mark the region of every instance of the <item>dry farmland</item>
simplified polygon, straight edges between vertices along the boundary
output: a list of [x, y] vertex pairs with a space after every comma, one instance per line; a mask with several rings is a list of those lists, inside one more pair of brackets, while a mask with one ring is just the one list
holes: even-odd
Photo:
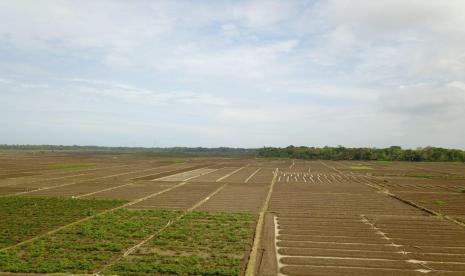
[[154, 157], [131, 154], [105, 154], [70, 152], [36, 153], [2, 152], [0, 158], [0, 275], [63, 273], [127, 275], [410, 275], [465, 275], [465, 165], [461, 163], [429, 163], [342, 161], [317, 161], [207, 157], [185, 158]]

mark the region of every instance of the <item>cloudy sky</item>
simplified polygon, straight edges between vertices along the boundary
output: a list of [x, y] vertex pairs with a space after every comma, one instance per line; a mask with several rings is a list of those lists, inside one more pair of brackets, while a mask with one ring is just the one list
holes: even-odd
[[245, 147], [300, 145], [320, 146], [331, 145], [383, 147], [393, 145], [412, 147], [432, 145], [465, 149], [465, 0], [422, 0], [240, 1], [78, 1], [0, 0], [0, 143], [15, 144], [57, 144], [147, 146], [222, 146]]

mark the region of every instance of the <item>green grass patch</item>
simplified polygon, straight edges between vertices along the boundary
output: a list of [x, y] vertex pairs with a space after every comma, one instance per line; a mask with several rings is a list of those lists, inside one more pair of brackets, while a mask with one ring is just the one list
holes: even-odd
[[77, 169], [92, 168], [96, 166], [96, 164], [94, 163], [65, 163], [63, 164], [55, 164], [51, 166], [54, 169]]
[[[223, 213], [191, 212], [171, 225], [146, 244], [135, 254], [125, 257], [107, 269], [104, 274], [131, 275], [139, 275], [145, 273], [152, 275], [237, 275], [244, 269], [244, 255], [252, 243], [256, 215], [244, 213]], [[181, 211], [163, 210], [131, 210], [124, 208], [93, 217], [88, 220], [61, 230], [55, 233], [16, 247], [0, 251], [0, 271], [23, 273], [92, 273], [99, 270], [107, 263], [122, 255], [125, 251], [159, 230], [169, 222], [180, 215]]]
[[8, 197], [0, 197], [0, 248], [10, 246], [56, 228], [93, 214], [123, 204], [125, 201], [113, 200], [93, 200], [54, 198], [22, 197], [13, 196]]
[[121, 255], [124, 251], [133, 246], [158, 230], [180, 213], [176, 211], [160, 210], [130, 210], [123, 208], [103, 215], [99, 215], [81, 223], [66, 228], [51, 235], [43, 237], [32, 242], [8, 250], [0, 251], [0, 271], [31, 273], [92, 273], [114, 258]]
[[353, 170], [371, 170], [374, 168], [367, 166], [351, 166], [350, 168]]
[[446, 204], [446, 202], [442, 200], [436, 200], [433, 202], [437, 205], [442, 206]]
[[465, 189], [463, 189], [462, 188], [461, 193], [465, 193]]
[[458, 180], [464, 180], [465, 178], [465, 176], [452, 174], [442, 173], [428, 174], [408, 173], [404, 176], [411, 177], [419, 178], [434, 179], [439, 179]]
[[123, 259], [110, 267], [105, 273], [121, 275], [139, 275], [143, 274], [154, 275], [239, 275], [244, 268], [243, 258], [246, 251], [252, 243], [256, 215], [241, 213], [220, 213], [192, 212], [187, 215], [158, 235], [151, 241], [138, 250], [137, 254]]

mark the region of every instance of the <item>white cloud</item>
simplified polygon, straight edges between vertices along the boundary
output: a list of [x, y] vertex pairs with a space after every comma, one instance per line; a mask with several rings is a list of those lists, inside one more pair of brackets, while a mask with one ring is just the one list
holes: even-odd
[[[67, 130], [76, 126], [76, 138], [81, 129], [91, 136], [91, 129], [100, 128], [99, 133], [117, 133], [111, 143], [124, 144], [127, 137], [137, 140], [137, 135], [123, 133], [144, 133], [138, 138], [146, 142], [151, 131], [167, 133], [160, 140], [185, 144], [258, 146], [265, 144], [331, 144], [376, 145], [403, 144], [412, 146], [428, 144], [465, 146], [454, 137], [464, 135], [465, 127], [459, 118], [464, 117], [465, 59], [465, 2], [459, 0], [439, 1], [405, 0], [380, 1], [344, 0], [316, 1], [96, 1], [83, 2], [61, 1], [19, 1], [0, 1], [0, 82], [2, 99], [12, 104], [0, 112], [1, 117], [9, 117], [19, 125], [35, 122], [43, 127], [57, 121], [55, 132], [68, 124]], [[427, 129], [441, 129], [437, 133], [429, 134]], [[10, 133], [19, 133], [11, 124]]]

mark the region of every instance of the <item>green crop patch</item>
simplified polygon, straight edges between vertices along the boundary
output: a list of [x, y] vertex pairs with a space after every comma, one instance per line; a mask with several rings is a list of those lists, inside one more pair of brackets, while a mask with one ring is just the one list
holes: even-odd
[[106, 274], [129, 275], [139, 275], [144, 274], [157, 275], [239, 275], [245, 266], [245, 256], [253, 241], [253, 235], [256, 219], [255, 215], [244, 213], [223, 213], [191, 212], [166, 229], [131, 255], [122, 259], [107, 269]]
[[53, 198], [23, 197], [12, 196], [10, 197], [0, 197], [0, 248], [7, 247], [41, 234], [85, 217], [123, 204], [125, 201], [113, 200], [92, 200]]
[[111, 260], [119, 256], [126, 250], [160, 229], [180, 213], [176, 211], [160, 210], [130, 210], [123, 208], [102, 215], [98, 215], [88, 220], [63, 229], [51, 235], [45, 236], [32, 242], [24, 244], [14, 248], [0, 251], [0, 271], [31, 273], [93, 273]]
[[351, 166], [351, 169], [354, 170], [371, 170], [374, 168], [367, 166]]
[[96, 164], [94, 163], [65, 163], [63, 164], [55, 164], [51, 166], [54, 169], [77, 169], [92, 168], [96, 166]]
[[434, 204], [441, 206], [445, 205], [447, 203], [445, 201], [441, 200], [434, 200]]

